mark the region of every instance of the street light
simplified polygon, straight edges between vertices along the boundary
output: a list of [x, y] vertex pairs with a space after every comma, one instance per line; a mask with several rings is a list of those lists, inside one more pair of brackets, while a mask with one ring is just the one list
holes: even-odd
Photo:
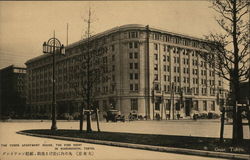
[[51, 130], [57, 130], [56, 121], [56, 102], [55, 85], [55, 54], [65, 54], [65, 50], [64, 45], [61, 44], [59, 40], [55, 38], [55, 35], [54, 37], [49, 39], [48, 41], [43, 43], [43, 53], [45, 53], [52, 54], [53, 60], [53, 70], [52, 72], [53, 76], [52, 80], [53, 86], [53, 90], [52, 107], [52, 123]]

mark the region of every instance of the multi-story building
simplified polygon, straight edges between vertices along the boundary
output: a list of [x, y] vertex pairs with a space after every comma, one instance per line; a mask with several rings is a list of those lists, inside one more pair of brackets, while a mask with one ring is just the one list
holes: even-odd
[[[72, 114], [79, 110], [80, 103], [74, 91], [67, 82], [71, 74], [77, 66], [75, 61], [79, 60], [82, 49], [88, 43], [91, 50], [99, 51], [103, 54], [97, 54], [101, 60], [100, 62], [106, 71], [103, 72], [102, 80], [96, 88], [98, 93], [96, 100], [102, 114], [109, 109], [114, 108], [120, 110], [122, 114], [127, 115], [132, 112], [152, 119], [157, 116], [164, 119], [170, 116], [172, 118], [178, 114], [182, 117], [189, 117], [196, 113], [219, 112], [219, 106], [217, 102], [218, 97], [223, 94], [219, 92], [223, 85], [222, 79], [215, 74], [215, 69], [212, 65], [207, 63], [203, 58], [207, 51], [204, 48], [207, 42], [205, 40], [189, 36], [169, 32], [161, 29], [153, 28], [147, 26], [131, 24], [113, 28], [104, 32], [91, 37], [89, 40], [82, 40], [66, 47], [66, 56], [56, 56], [56, 93], [58, 109], [58, 114], [68, 112]], [[48, 55], [43, 55], [26, 61], [28, 77], [28, 97], [27, 101], [31, 108], [36, 112], [45, 113], [49, 113], [52, 99], [52, 56]]]
[[26, 68], [14, 66], [15, 65], [12, 65], [7, 67], [0, 70], [0, 111], [1, 117], [6, 117], [8, 116], [12, 118], [18, 118], [23, 116], [25, 110], [26, 98], [26, 84], [25, 86], [26, 78]]

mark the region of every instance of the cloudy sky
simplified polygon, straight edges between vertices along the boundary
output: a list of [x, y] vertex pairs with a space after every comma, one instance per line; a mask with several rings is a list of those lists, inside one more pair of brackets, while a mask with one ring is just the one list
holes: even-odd
[[87, 16], [89, 5], [94, 11], [94, 21], [92, 29], [94, 33], [98, 33], [114, 27], [126, 24], [146, 24], [168, 30], [169, 31], [195, 36], [202, 38], [203, 36], [212, 32], [220, 32], [220, 29], [214, 20], [215, 14], [211, 8], [208, 7], [212, 5], [207, 1], [139, 1], [135, 2], [131, 1], [96, 1], [92, 2], [84, 1], [78, 1], [74, 2], [66, 1], [54, 1], [56, 2], [42, 1], [35, 2], [27, 1], [17, 2], [19, 1], [5, 2], [0, 1], [0, 68], [13, 64], [24, 66], [24, 62], [31, 58], [35, 57], [42, 54], [42, 43], [53, 36], [53, 32], [55, 29], [56, 37], [64, 44], [66, 44], [67, 22], [69, 25], [69, 43], [75, 42], [81, 39], [81, 36], [84, 31], [86, 24], [82, 21], [87, 18]]

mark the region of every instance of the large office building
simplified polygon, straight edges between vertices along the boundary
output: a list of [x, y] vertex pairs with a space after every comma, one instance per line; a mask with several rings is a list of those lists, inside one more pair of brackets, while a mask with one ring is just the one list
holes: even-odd
[[24, 116], [26, 107], [26, 78], [26, 68], [13, 65], [0, 69], [0, 114], [2, 118], [6, 117], [13, 118], [20, 118]]
[[[222, 98], [222, 92], [223, 83], [222, 79], [215, 74], [215, 69], [212, 65], [207, 63], [202, 57], [207, 54], [203, 46], [207, 43], [205, 40], [185, 35], [169, 32], [164, 30], [136, 24], [130, 24], [117, 27], [111, 29], [93, 36], [89, 40], [85, 39], [66, 46], [66, 56], [56, 56], [56, 88], [57, 110], [58, 114], [68, 113], [71, 114], [78, 112], [81, 104], [79, 98], [67, 81], [71, 76], [75, 69], [79, 68], [76, 62], [80, 59], [84, 47], [89, 46], [89, 51], [102, 52], [102, 54], [96, 54], [103, 69], [102, 79], [95, 89], [99, 92], [96, 96], [96, 100], [102, 115], [111, 108], [119, 110], [121, 114], [128, 115], [132, 112], [147, 118], [152, 119], [159, 117], [163, 119], [169, 118], [176, 118], [178, 114], [180, 117], [187, 118], [192, 117], [193, 114], [214, 112], [218, 114], [219, 110], [218, 98]], [[26, 61], [28, 78], [27, 102], [31, 109], [36, 113], [50, 114], [52, 101], [52, 55], [42, 55]]]

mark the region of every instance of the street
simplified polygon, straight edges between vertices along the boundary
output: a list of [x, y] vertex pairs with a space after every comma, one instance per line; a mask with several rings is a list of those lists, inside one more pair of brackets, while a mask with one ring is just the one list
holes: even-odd
[[[179, 154], [148, 151], [142, 150], [108, 146], [74, 142], [27, 136], [16, 134], [17, 131], [29, 129], [49, 129], [51, 125], [51, 121], [46, 121], [42, 122], [38, 121], [21, 121], [17, 122], [1, 122], [0, 125], [1, 138], [0, 136], [1, 146], [1, 160], [12, 160], [21, 159], [25, 160], [30, 159], [37, 159], [41, 160], [50, 159], [62, 159], [66, 160], [68, 159], [72, 160], [79, 159], [155, 159], [182, 160], [190, 159], [199, 160], [219, 159], [217, 158], [211, 158]], [[131, 122], [124, 122], [112, 123], [100, 122], [101, 130], [105, 131], [126, 132], [144, 133], [167, 134], [187, 135], [198, 136], [216, 137], [219, 132], [219, 123], [215, 122], [183, 122], [149, 121], [135, 121]], [[55, 156], [21, 155], [17, 155], [32, 151], [33, 154], [37, 154], [37, 152], [45, 152], [56, 151], [55, 148], [57, 148], [56, 144], [63, 145], [58, 149], [64, 152], [72, 152], [73, 155]], [[79, 122], [75, 121], [71, 122], [63, 121], [58, 121], [57, 125], [59, 129], [78, 129]], [[227, 138], [230, 135], [230, 126], [225, 126]], [[94, 121], [92, 125], [93, 130], [97, 129]], [[85, 151], [87, 153], [91, 152], [91, 154], [83, 155]], [[17, 156], [10, 155], [12, 151]], [[249, 130], [245, 126], [243, 130]], [[244, 135], [249, 133], [244, 131]], [[30, 145], [35, 145], [32, 147], [28, 146]], [[214, 130], [218, 128], [218, 131]], [[70, 146], [72, 147], [65, 147], [66, 146]], [[75, 148], [74, 146], [79, 146]]]

